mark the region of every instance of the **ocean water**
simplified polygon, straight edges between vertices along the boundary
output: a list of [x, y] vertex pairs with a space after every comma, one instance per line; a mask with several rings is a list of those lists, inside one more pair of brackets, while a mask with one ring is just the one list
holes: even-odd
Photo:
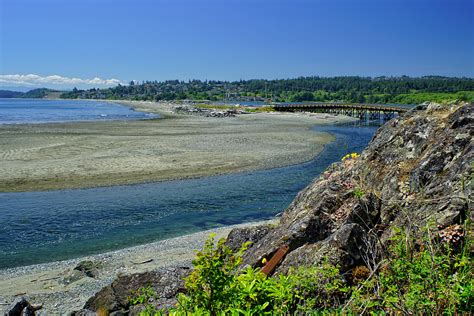
[[40, 123], [80, 121], [122, 120], [157, 118], [157, 115], [135, 111], [127, 107], [117, 104], [107, 102], [75, 100], [53, 100], [31, 99], [0, 99], [0, 124]]
[[328, 166], [349, 152], [361, 152], [369, 142], [378, 126], [355, 124], [319, 127], [315, 130], [328, 132], [336, 136], [336, 140], [325, 146], [323, 151], [314, 159], [306, 163], [275, 169], [186, 180], [88, 189], [64, 190], [40, 192], [0, 193], [0, 268], [5, 268], [68, 259], [165, 239], [216, 227], [268, 219], [285, 210], [297, 194]]

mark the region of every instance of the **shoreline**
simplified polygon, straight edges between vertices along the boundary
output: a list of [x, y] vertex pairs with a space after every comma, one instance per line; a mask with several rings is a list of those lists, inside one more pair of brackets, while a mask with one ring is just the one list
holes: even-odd
[[[283, 167], [306, 162], [315, 158], [327, 143], [333, 140], [333, 135], [312, 131], [314, 125], [324, 125], [355, 121], [353, 118], [323, 114], [303, 114], [261, 113], [244, 115], [233, 118], [208, 118], [172, 113], [170, 102], [167, 106], [153, 102], [111, 101], [141, 111], [163, 115], [160, 119], [115, 122], [111, 121], [44, 124], [0, 127], [0, 145], [4, 144], [25, 147], [21, 141], [31, 136], [41, 143], [31, 166], [36, 167], [55, 168], [61, 166], [56, 155], [63, 155], [65, 149], [70, 149], [69, 142], [76, 148], [62, 158], [67, 162], [70, 157], [82, 154], [82, 148], [86, 151], [86, 158], [99, 154], [99, 158], [111, 157], [108, 162], [122, 159], [121, 153], [143, 150], [146, 155], [168, 156], [169, 177], [155, 178], [156, 174], [145, 174], [144, 179], [134, 178], [127, 182], [137, 169], [124, 173], [124, 177], [117, 177], [108, 183], [94, 182], [94, 178], [82, 175], [88, 185], [84, 187], [69, 184], [70, 178], [66, 177], [55, 184], [44, 187], [24, 179], [19, 189], [35, 188], [35, 191], [58, 189], [84, 189], [100, 186], [135, 184], [194, 178]], [[194, 250], [200, 249], [210, 232], [217, 232], [216, 239], [225, 236], [235, 227], [247, 227], [277, 221], [272, 220], [222, 227], [164, 240], [79, 258], [0, 270], [0, 310], [7, 307], [17, 294], [25, 295], [30, 302], [43, 304], [45, 312], [64, 313], [80, 309], [88, 299], [122, 273], [128, 274], [147, 271], [166, 266], [180, 264], [189, 265], [194, 256]], [[83, 259], [103, 262], [98, 279], [79, 275], [73, 268]], [[117, 165], [118, 170], [140, 162], [142, 155], [132, 156], [127, 164]], [[95, 138], [117, 146], [106, 147], [107, 152], [102, 157], [103, 147], [94, 145]], [[19, 157], [16, 172], [27, 162]], [[147, 146], [160, 145], [157, 150], [148, 153]], [[3, 155], [0, 159], [10, 163], [13, 157]], [[138, 173], [150, 166], [139, 164]], [[151, 140], [135, 146], [134, 144], [144, 138]], [[182, 172], [183, 164], [191, 164], [186, 172]], [[6, 188], [5, 183], [0, 183], [0, 189]], [[0, 175], [6, 171], [0, 167]], [[89, 179], [96, 185], [91, 187]], [[125, 151], [115, 151], [118, 147]], [[78, 170], [71, 175], [77, 176]], [[85, 143], [81, 148], [81, 141]]]
[[[233, 228], [258, 226], [263, 224], [272, 225], [277, 223], [278, 219], [246, 223], [216, 228], [173, 238], [94, 255], [81, 257], [73, 259], [5, 269], [0, 270], [0, 310], [4, 311], [16, 296], [25, 296], [30, 302], [43, 304], [42, 312], [62, 314], [81, 309], [85, 302], [103, 287], [110, 284], [119, 274], [130, 274], [150, 271], [162, 267], [174, 265], [191, 266], [191, 261], [195, 256], [194, 250], [200, 250], [210, 233], [216, 233], [215, 240], [226, 237]], [[102, 263], [97, 279], [83, 275], [73, 268], [84, 259]]]
[[139, 112], [146, 115], [157, 115], [152, 117], [135, 117], [133, 118], [127, 117], [111, 119], [89, 119], [79, 120], [37, 121], [13, 122], [6, 121], [0, 122], [0, 126], [30, 126], [48, 124], [65, 124], [72, 123], [103, 122], [107, 122], [114, 121], [112, 122], [123, 121], [152, 120], [156, 120], [161, 118], [160, 114], [157, 112], [140, 111], [132, 106], [121, 102], [123, 101], [114, 102], [110, 100], [88, 99], [50, 99], [28, 98], [0, 98], [0, 100], [8, 100], [31, 101], [62, 101], [81, 102], [79, 101], [102, 103], [109, 103], [113, 105], [118, 106], [126, 107], [130, 110], [134, 112]]
[[323, 125], [354, 121], [354, 118], [324, 114], [253, 113], [230, 118], [212, 118], [172, 113], [172, 103], [110, 100], [110, 102], [129, 107], [136, 111], [158, 114], [163, 118], [139, 120], [29, 124], [0, 126], [0, 192], [44, 191], [66, 189], [77, 189], [189, 179], [217, 175], [277, 168], [302, 163], [313, 159], [334, 136], [324, 133], [311, 130], [316, 125]]

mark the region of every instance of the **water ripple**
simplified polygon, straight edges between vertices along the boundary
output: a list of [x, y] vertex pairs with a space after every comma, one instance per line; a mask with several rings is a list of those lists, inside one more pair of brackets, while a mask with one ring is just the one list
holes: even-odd
[[0, 268], [3, 268], [66, 259], [164, 239], [215, 227], [271, 218], [285, 209], [297, 194], [331, 163], [338, 160], [347, 152], [360, 151], [367, 145], [376, 129], [371, 126], [332, 126], [317, 128], [336, 135], [336, 141], [327, 145], [321, 154], [310, 162], [298, 165], [262, 171], [210, 177], [197, 179], [100, 188], [41, 192], [0, 193]]

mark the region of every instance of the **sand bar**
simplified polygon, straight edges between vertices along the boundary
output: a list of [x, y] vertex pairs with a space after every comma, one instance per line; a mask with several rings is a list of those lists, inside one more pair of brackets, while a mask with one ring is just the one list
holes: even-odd
[[0, 192], [30, 191], [72, 188], [82, 188], [189, 178], [278, 167], [308, 161], [320, 152], [325, 144], [332, 140], [332, 136], [326, 133], [316, 133], [311, 130], [314, 125], [350, 121], [354, 118], [324, 114], [261, 113], [241, 115], [230, 118], [209, 118], [200, 116], [172, 114], [170, 104], [146, 102], [124, 102], [138, 110], [161, 114], [162, 119], [131, 121], [75, 122], [71, 123], [0, 125]]

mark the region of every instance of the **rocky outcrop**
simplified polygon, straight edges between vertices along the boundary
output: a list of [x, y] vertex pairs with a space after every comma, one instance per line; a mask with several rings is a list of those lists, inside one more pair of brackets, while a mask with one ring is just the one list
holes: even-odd
[[158, 308], [169, 307], [176, 305], [176, 296], [184, 287], [184, 279], [190, 271], [190, 267], [170, 267], [168, 268], [163, 268], [153, 271], [128, 275], [120, 276], [110, 285], [105, 287], [93, 297], [89, 299], [85, 305], [83, 310], [75, 312], [75, 315], [88, 315], [92, 312], [101, 311], [106, 311], [112, 315], [139, 315], [144, 306], [140, 305], [130, 306], [130, 299], [136, 290], [142, 287], [151, 286], [156, 294], [156, 300], [151, 303]]
[[[260, 266], [264, 257], [268, 261], [281, 247], [288, 246], [289, 250], [276, 267], [275, 273], [285, 273], [292, 267], [304, 265], [316, 265], [324, 259], [339, 265], [343, 272], [360, 265], [370, 266], [370, 261], [376, 261], [376, 248], [391, 236], [394, 227], [420, 228], [429, 223], [435, 223], [440, 237], [456, 240], [461, 236], [459, 223], [468, 216], [469, 203], [472, 199], [473, 163], [474, 105], [468, 104], [443, 106], [432, 104], [414, 110], [390, 121], [380, 128], [364, 152], [357, 158], [349, 158], [333, 164], [298, 195], [282, 216], [278, 224], [249, 228], [234, 229], [229, 235], [226, 244], [235, 251], [246, 241], [253, 242], [244, 255], [244, 265]], [[87, 302], [83, 315], [87, 315], [87, 310], [106, 308], [108, 312], [138, 314], [142, 306], [130, 308], [128, 301], [131, 291], [150, 284], [161, 298], [154, 303], [158, 308], [173, 305], [177, 294], [183, 287], [183, 279], [190, 271], [186, 268], [169, 268], [153, 272], [120, 277]]]
[[245, 242], [254, 243], [261, 239], [272, 229], [273, 225], [261, 225], [256, 227], [248, 227], [236, 228], [231, 231], [228, 236], [226, 242], [226, 246], [230, 248], [234, 252], [239, 250]]
[[[255, 240], [244, 256], [244, 264], [259, 266], [264, 258], [269, 259], [283, 245], [289, 246], [289, 252], [276, 269], [276, 273], [284, 273], [291, 267], [316, 264], [327, 259], [340, 265], [343, 271], [367, 262], [373, 248], [372, 237], [382, 242], [392, 235], [392, 227], [422, 227], [432, 221], [442, 231], [461, 221], [467, 214], [470, 190], [466, 183], [472, 180], [474, 117], [472, 104], [442, 106], [431, 104], [417, 109], [390, 121], [378, 130], [372, 141], [359, 158], [350, 158], [332, 165], [318, 178], [299, 194], [283, 215], [279, 224]], [[228, 243], [235, 243], [234, 236], [239, 236], [239, 242], [245, 240], [237, 231], [230, 234]], [[248, 236], [254, 236], [256, 232], [250, 231]], [[263, 228], [253, 228], [257, 231]]]

